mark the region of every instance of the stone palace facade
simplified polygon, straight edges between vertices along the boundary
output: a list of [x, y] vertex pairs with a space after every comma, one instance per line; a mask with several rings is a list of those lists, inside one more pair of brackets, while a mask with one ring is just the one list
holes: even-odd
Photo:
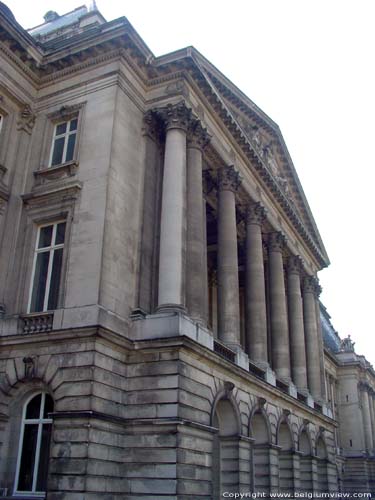
[[107, 22], [96, 8], [81, 7], [61, 16], [50, 10], [41, 25], [26, 32], [17, 22], [9, 9], [0, 1], [0, 496], [57, 500], [188, 500], [215, 500], [236, 492], [271, 493], [374, 492], [375, 474], [375, 373], [364, 357], [356, 354], [350, 337], [341, 341], [319, 299], [318, 271], [330, 263], [278, 126], [192, 46], [156, 58], [125, 17]]

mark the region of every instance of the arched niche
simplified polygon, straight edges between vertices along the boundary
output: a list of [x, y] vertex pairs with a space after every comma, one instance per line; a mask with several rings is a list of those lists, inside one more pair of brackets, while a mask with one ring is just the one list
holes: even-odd
[[238, 492], [239, 486], [239, 425], [238, 414], [232, 401], [227, 398], [217, 400], [213, 410], [212, 419], [212, 425], [219, 430], [214, 436], [213, 442], [212, 465], [212, 482], [213, 498], [221, 498], [223, 492]]
[[285, 493], [293, 493], [294, 489], [294, 477], [293, 454], [293, 440], [291, 431], [286, 419], [280, 422], [278, 430], [278, 437], [277, 442], [280, 447], [279, 456], [279, 491]]
[[328, 483], [327, 464], [328, 454], [326, 444], [322, 435], [319, 435], [316, 442], [317, 469], [317, 487], [318, 491], [323, 492], [328, 491]]
[[300, 434], [299, 439], [300, 462], [300, 490], [310, 492], [313, 490], [312, 469], [312, 452], [311, 441], [309, 437], [307, 429], [303, 428]]
[[270, 490], [270, 435], [268, 419], [266, 414], [259, 409], [254, 412], [250, 420], [250, 435], [254, 440], [252, 448], [253, 480], [252, 488], [253, 492], [268, 494]]

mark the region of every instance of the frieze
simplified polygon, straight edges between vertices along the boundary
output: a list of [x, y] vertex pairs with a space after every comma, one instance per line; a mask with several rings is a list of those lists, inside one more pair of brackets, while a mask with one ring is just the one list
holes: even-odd
[[286, 236], [281, 232], [273, 232], [269, 234], [268, 241], [268, 248], [270, 252], [282, 252], [286, 244]]
[[181, 95], [187, 98], [189, 97], [189, 93], [188, 88], [186, 84], [183, 80], [178, 80], [176, 81], [171, 83], [165, 87], [164, 93], [167, 95]]
[[229, 191], [237, 192], [241, 184], [241, 180], [239, 172], [235, 169], [233, 165], [227, 166], [221, 167], [218, 171], [218, 187], [220, 191], [227, 190], [231, 190]]

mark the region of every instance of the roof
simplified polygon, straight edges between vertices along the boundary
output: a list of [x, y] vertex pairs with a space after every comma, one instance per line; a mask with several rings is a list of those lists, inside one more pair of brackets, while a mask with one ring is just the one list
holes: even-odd
[[78, 21], [81, 17], [85, 15], [88, 11], [87, 6], [83, 5], [61, 16], [59, 16], [52, 20], [44, 23], [28, 30], [29, 34], [33, 36], [41, 35], [45, 35], [60, 28], [68, 26]]

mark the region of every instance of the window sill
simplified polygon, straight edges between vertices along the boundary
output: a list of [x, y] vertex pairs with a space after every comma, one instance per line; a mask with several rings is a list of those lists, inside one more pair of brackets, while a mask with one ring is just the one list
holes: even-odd
[[79, 165], [78, 161], [74, 160], [62, 164], [34, 171], [33, 173], [36, 181], [35, 184], [40, 185], [51, 182], [75, 176]]
[[42, 333], [51, 331], [53, 327], [54, 312], [43, 312], [31, 313], [20, 316], [24, 326], [22, 328], [24, 334]]

